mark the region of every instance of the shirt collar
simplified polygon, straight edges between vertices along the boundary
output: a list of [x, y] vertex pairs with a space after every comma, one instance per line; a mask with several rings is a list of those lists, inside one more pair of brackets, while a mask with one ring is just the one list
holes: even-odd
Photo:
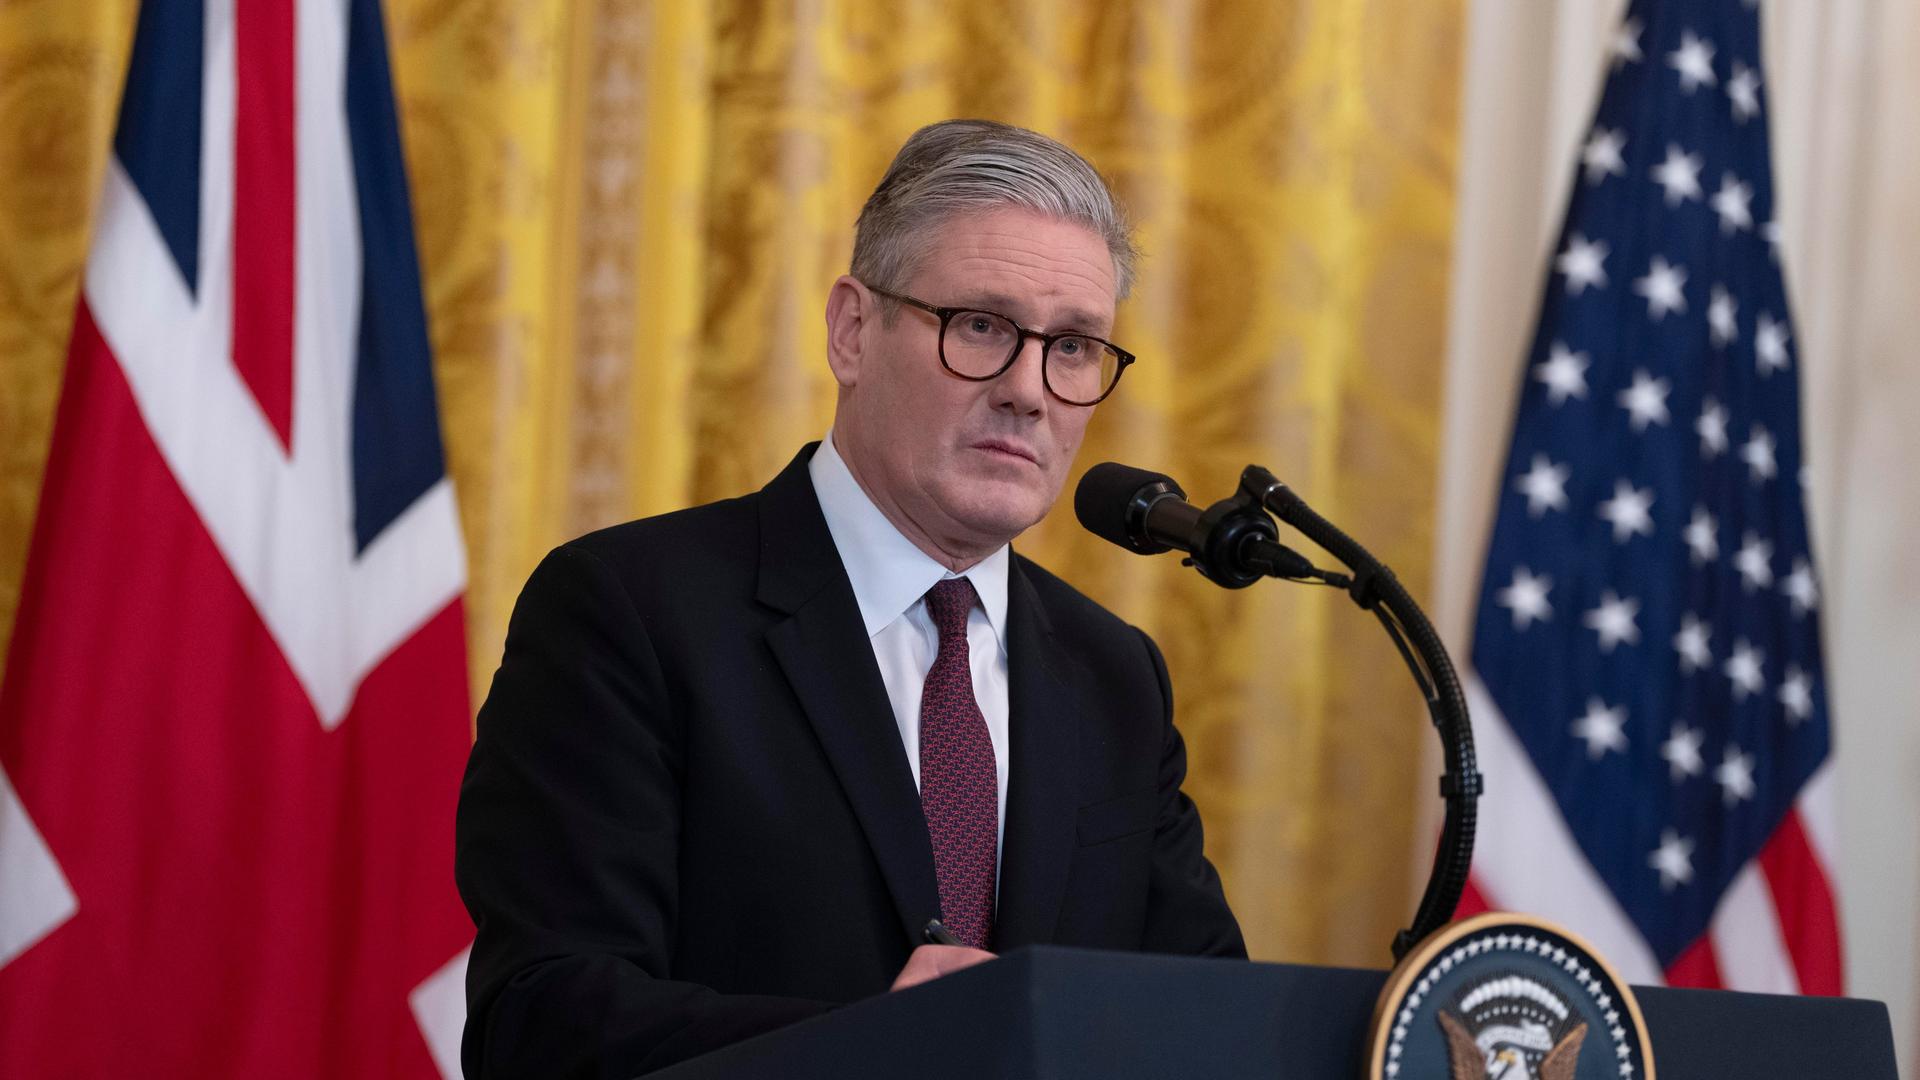
[[1004, 545], [959, 575], [954, 575], [904, 537], [877, 507], [855, 479], [834, 446], [830, 430], [809, 462], [809, 473], [827, 525], [847, 573], [870, 638], [911, 608], [935, 583], [948, 577], [963, 576], [971, 581], [1002, 650], [1007, 650], [1007, 619], [1010, 546]]

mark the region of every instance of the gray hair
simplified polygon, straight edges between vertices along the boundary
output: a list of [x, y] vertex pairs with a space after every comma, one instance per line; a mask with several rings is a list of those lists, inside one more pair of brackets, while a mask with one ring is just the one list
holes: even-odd
[[1104, 239], [1115, 269], [1116, 299], [1126, 299], [1131, 289], [1137, 255], [1129, 225], [1110, 188], [1090, 163], [1066, 145], [1031, 130], [986, 120], [956, 119], [921, 127], [903, 145], [858, 217], [851, 268], [851, 275], [872, 286], [898, 290], [918, 270], [930, 232], [957, 214], [1016, 208], [1083, 225]]

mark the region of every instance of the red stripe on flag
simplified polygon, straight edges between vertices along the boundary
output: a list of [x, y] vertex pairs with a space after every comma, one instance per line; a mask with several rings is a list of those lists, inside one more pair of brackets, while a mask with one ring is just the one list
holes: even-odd
[[78, 316], [0, 707], [0, 759], [76, 893], [78, 913], [0, 970], [0, 1076], [431, 1077], [437, 1075], [406, 995], [460, 950], [473, 932], [452, 885], [453, 810], [469, 737], [460, 604], [450, 603], [369, 674], [341, 726], [328, 732], [152, 441], [126, 381], [82, 303]]
[[1810, 845], [1798, 809], [1789, 812], [1759, 855], [1759, 864], [1769, 887], [1785, 944], [1794, 965], [1802, 994], [1835, 996], [1843, 993], [1843, 965], [1840, 934], [1833, 892], [1824, 867]]
[[1680, 954], [1664, 973], [1666, 983], [1670, 986], [1709, 989], [1721, 989], [1725, 986], [1710, 933], [1703, 933], [1689, 948]]
[[1479, 886], [1477, 880], [1470, 876], [1463, 890], [1461, 898], [1453, 914], [1455, 920], [1463, 919], [1494, 909], [1494, 905]]
[[236, 78], [233, 315], [232, 359], [284, 448], [290, 451], [293, 395], [295, 257], [296, 252], [295, 21], [293, 0], [246, 0], [235, 7]]

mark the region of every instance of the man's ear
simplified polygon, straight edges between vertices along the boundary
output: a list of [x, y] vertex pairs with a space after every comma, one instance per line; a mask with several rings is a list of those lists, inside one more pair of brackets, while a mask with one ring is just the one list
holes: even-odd
[[841, 275], [831, 288], [826, 308], [828, 361], [836, 382], [848, 389], [857, 384], [867, 332], [877, 325], [879, 314], [877, 297], [856, 279], [848, 275]]

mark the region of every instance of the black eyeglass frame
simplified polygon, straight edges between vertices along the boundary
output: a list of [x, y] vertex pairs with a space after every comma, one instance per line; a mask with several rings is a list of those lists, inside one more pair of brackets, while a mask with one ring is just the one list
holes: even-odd
[[[984, 382], [1000, 377], [1014, 365], [1029, 338], [1038, 339], [1042, 344], [1041, 365], [1043, 384], [1051, 395], [1063, 403], [1079, 407], [1091, 407], [1100, 403], [1114, 391], [1125, 371], [1136, 359], [1135, 355], [1105, 339], [1078, 330], [1051, 334], [1023, 327], [1010, 316], [978, 307], [938, 306], [908, 295], [873, 286], [865, 285], [873, 293], [927, 311], [940, 319], [937, 341], [937, 349], [942, 366], [950, 374], [969, 381]], [[945, 335], [952, 317], [965, 313], [989, 315], [1003, 320], [1016, 331], [1016, 341], [1005, 362], [989, 375], [971, 375], [955, 370], [945, 357]], [[1091, 401], [1076, 401], [1065, 396], [1052, 387], [1048, 371], [1047, 359], [1053, 342], [1065, 338], [1079, 338], [1097, 343], [1111, 350], [1119, 359], [1112, 379], [1100, 395]]]

